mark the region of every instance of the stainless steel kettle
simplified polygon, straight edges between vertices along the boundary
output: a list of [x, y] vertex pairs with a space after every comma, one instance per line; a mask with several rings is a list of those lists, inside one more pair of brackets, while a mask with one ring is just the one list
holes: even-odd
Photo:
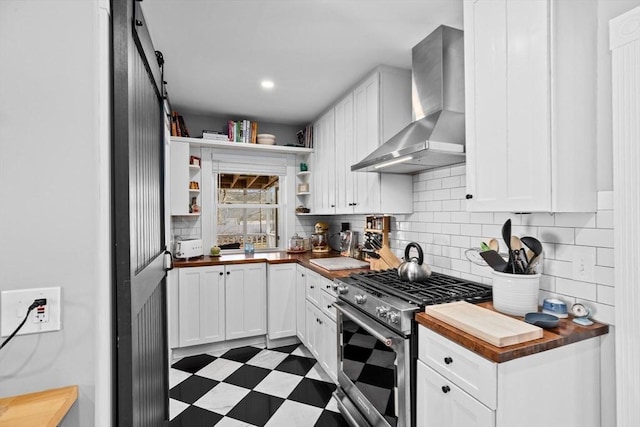
[[[428, 265], [424, 263], [424, 255], [422, 249], [419, 244], [415, 242], [411, 242], [406, 246], [404, 254], [404, 261], [398, 268], [398, 274], [400, 279], [404, 281], [421, 282], [426, 280], [432, 273]], [[414, 257], [410, 258], [410, 248], [415, 248], [418, 253], [418, 258]]]

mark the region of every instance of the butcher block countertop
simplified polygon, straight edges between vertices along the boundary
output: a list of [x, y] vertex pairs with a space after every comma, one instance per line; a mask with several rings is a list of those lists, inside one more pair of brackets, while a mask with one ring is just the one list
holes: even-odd
[[77, 400], [78, 392], [78, 387], [74, 385], [60, 388], [8, 397], [0, 398], [0, 425], [4, 427], [57, 427], [73, 404]]
[[235, 264], [258, 263], [278, 264], [283, 263], [298, 263], [309, 269], [314, 271], [327, 278], [332, 280], [336, 278], [348, 276], [352, 273], [356, 273], [369, 271], [368, 267], [359, 269], [337, 270], [327, 270], [316, 265], [310, 262], [310, 259], [340, 257], [340, 252], [318, 253], [314, 253], [310, 251], [304, 253], [292, 254], [282, 251], [276, 251], [272, 252], [260, 252], [250, 256], [241, 253], [225, 255], [214, 257], [206, 255], [200, 258], [188, 260], [174, 260], [174, 268], [197, 267], [223, 265]]
[[[540, 338], [508, 346], [500, 347], [495, 346], [425, 313], [417, 313], [415, 318], [419, 324], [432, 330], [460, 345], [492, 361], [499, 363], [530, 355], [587, 339], [607, 334], [609, 330], [608, 325], [595, 322], [592, 326], [581, 326], [571, 321], [573, 316], [564, 319], [560, 319], [557, 327], [549, 329], [543, 329], [543, 336]], [[495, 311], [491, 302], [485, 302], [477, 305], [490, 310]], [[522, 321], [523, 317], [510, 316]]]

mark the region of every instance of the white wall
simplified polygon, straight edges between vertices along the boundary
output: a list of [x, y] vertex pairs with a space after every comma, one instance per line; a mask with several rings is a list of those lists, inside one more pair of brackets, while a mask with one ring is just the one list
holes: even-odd
[[109, 255], [109, 162], [108, 103], [106, 79], [108, 68], [106, 52], [108, 32], [99, 25], [109, 21], [102, 1], [69, 1], [1, 0], [0, 6], [0, 243], [0, 291], [38, 287], [59, 286], [62, 291], [62, 331], [16, 337], [0, 353], [0, 397], [75, 384], [79, 385], [79, 398], [61, 425], [68, 426], [102, 425], [95, 422], [96, 413], [105, 426], [109, 423], [110, 330], [109, 309], [110, 264]]

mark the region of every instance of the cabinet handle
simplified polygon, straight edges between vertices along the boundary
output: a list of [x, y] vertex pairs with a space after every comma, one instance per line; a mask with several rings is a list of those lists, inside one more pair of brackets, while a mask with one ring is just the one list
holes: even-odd
[[222, 276], [223, 276], [224, 273], [223, 272], [219, 272], [219, 275]]
[[231, 275], [230, 274], [229, 270], [228, 272], [226, 272], [227, 275]]
[[453, 359], [452, 358], [447, 356], [447, 357], [444, 358], [444, 363], [448, 365], [452, 363], [453, 363]]
[[326, 285], [326, 288], [329, 289], [331, 288], [331, 285]]
[[466, 194], [465, 198], [468, 199], [472, 199], [473, 197], [473, 195], [471, 194]]
[[442, 390], [445, 394], [449, 392], [450, 392], [450, 387], [447, 385], [443, 386], [442, 385]]
[[316, 287], [314, 285], [310, 285], [310, 289], [314, 289]]
[[330, 309], [332, 308], [332, 305], [327, 305], [327, 308]]
[[331, 205], [329, 206], [333, 208], [335, 207], [335, 204], [333, 204]]

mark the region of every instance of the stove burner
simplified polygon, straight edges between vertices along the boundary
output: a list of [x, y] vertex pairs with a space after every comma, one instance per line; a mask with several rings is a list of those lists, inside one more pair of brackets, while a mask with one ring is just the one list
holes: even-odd
[[396, 268], [377, 272], [354, 273], [349, 276], [362, 285], [366, 284], [380, 291], [394, 296], [422, 307], [430, 305], [462, 300], [473, 303], [491, 300], [492, 296], [492, 287], [443, 274], [433, 273], [426, 282], [408, 282], [400, 280]]

